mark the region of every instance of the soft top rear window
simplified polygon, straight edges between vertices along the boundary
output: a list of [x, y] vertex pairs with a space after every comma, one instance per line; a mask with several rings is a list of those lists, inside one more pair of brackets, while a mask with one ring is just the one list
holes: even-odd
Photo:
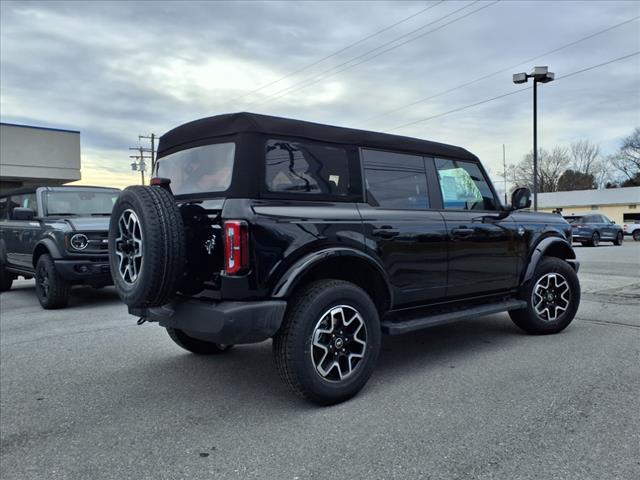
[[182, 195], [199, 193], [222, 192], [230, 188], [235, 155], [235, 143], [229, 142], [201, 146], [179, 151], [161, 158], [158, 161], [156, 173], [158, 177], [169, 178], [174, 195]]

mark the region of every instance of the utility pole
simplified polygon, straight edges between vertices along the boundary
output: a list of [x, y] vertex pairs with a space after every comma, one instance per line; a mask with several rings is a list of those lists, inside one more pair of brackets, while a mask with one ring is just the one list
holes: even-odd
[[504, 189], [504, 206], [508, 205], [507, 200], [507, 180], [506, 163], [505, 148], [505, 144], [502, 145], [503, 155], [503, 169]]
[[129, 158], [133, 158], [135, 160], [131, 164], [131, 169], [134, 171], [141, 171], [141, 179], [142, 185], [145, 185], [145, 177], [144, 173], [146, 169], [146, 164], [145, 160], [151, 158], [147, 153], [147, 149], [141, 147], [130, 147], [129, 150], [138, 151], [139, 155], [130, 155]]
[[150, 153], [151, 157], [150, 156], [151, 162], [151, 170], [152, 174], [155, 174], [156, 153], [155, 146], [156, 134], [152, 133], [149, 135], [139, 135], [139, 141], [145, 139], [150, 140], [151, 149], [145, 149], [145, 151]]
[[142, 184], [143, 186], [145, 183], [145, 178], [146, 164], [145, 160], [150, 160], [151, 168], [151, 176], [155, 175], [156, 154], [155, 145], [156, 135], [152, 133], [149, 135], [138, 135], [138, 142], [143, 139], [148, 139], [150, 142], [151, 148], [142, 147], [140, 144], [136, 147], [129, 147], [129, 150], [138, 152], [138, 155], [130, 155], [129, 158], [135, 159], [131, 164], [132, 171], [140, 171]]

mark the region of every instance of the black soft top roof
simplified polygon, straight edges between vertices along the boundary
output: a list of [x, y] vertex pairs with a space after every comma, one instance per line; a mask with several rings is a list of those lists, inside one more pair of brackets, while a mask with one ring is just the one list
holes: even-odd
[[158, 157], [192, 146], [197, 143], [202, 144], [204, 140], [247, 132], [296, 137], [325, 142], [369, 147], [374, 148], [402, 151], [472, 160], [478, 160], [475, 155], [460, 147], [414, 138], [369, 131], [347, 128], [285, 118], [244, 112], [207, 117], [184, 124], [171, 130], [160, 137], [158, 149]]

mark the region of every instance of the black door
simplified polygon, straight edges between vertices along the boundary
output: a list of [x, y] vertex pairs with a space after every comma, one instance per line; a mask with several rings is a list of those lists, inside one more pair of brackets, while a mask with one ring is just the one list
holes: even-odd
[[[8, 225], [7, 246], [7, 256], [10, 264], [27, 269], [33, 269], [32, 260], [33, 251], [42, 231], [42, 225], [38, 218], [30, 220], [18, 220], [11, 218]], [[37, 217], [38, 211], [36, 197], [36, 193], [27, 193], [11, 197], [13, 207], [31, 208]]]
[[498, 202], [485, 173], [477, 163], [473, 162], [444, 159], [434, 159], [434, 165], [442, 197], [442, 213], [446, 225], [448, 237], [448, 280], [447, 297], [478, 295], [510, 289], [517, 286], [518, 253], [517, 248], [518, 234], [516, 224], [510, 217], [500, 218]]
[[444, 297], [446, 289], [446, 230], [442, 216], [439, 212], [432, 210], [427, 189], [427, 181], [423, 157], [376, 150], [361, 149], [366, 189], [366, 202], [358, 205], [364, 224], [365, 239], [372, 252], [383, 263], [391, 281], [394, 292], [394, 307], [404, 307], [423, 304]]

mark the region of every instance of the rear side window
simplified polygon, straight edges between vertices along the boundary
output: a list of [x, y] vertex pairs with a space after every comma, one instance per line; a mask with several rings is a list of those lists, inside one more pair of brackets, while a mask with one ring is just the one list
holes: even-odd
[[423, 157], [384, 151], [362, 149], [362, 153], [368, 202], [373, 205], [391, 209], [429, 209], [426, 176]]
[[348, 152], [344, 147], [308, 142], [269, 139], [266, 144], [265, 160], [265, 179], [266, 187], [269, 192], [300, 194], [310, 194], [334, 196], [345, 196], [349, 194], [349, 165]]
[[8, 217], [9, 197], [4, 197], [0, 198], [0, 220], [4, 220], [8, 219]]
[[436, 166], [445, 209], [464, 210], [497, 210], [496, 202], [488, 182], [479, 167], [475, 163], [462, 161], [443, 159], [436, 159]]
[[156, 173], [157, 177], [169, 178], [171, 182], [171, 189], [175, 195], [181, 195], [198, 193], [221, 192], [227, 190], [231, 184], [235, 153], [235, 143], [229, 142], [196, 147], [176, 152], [159, 159]]

